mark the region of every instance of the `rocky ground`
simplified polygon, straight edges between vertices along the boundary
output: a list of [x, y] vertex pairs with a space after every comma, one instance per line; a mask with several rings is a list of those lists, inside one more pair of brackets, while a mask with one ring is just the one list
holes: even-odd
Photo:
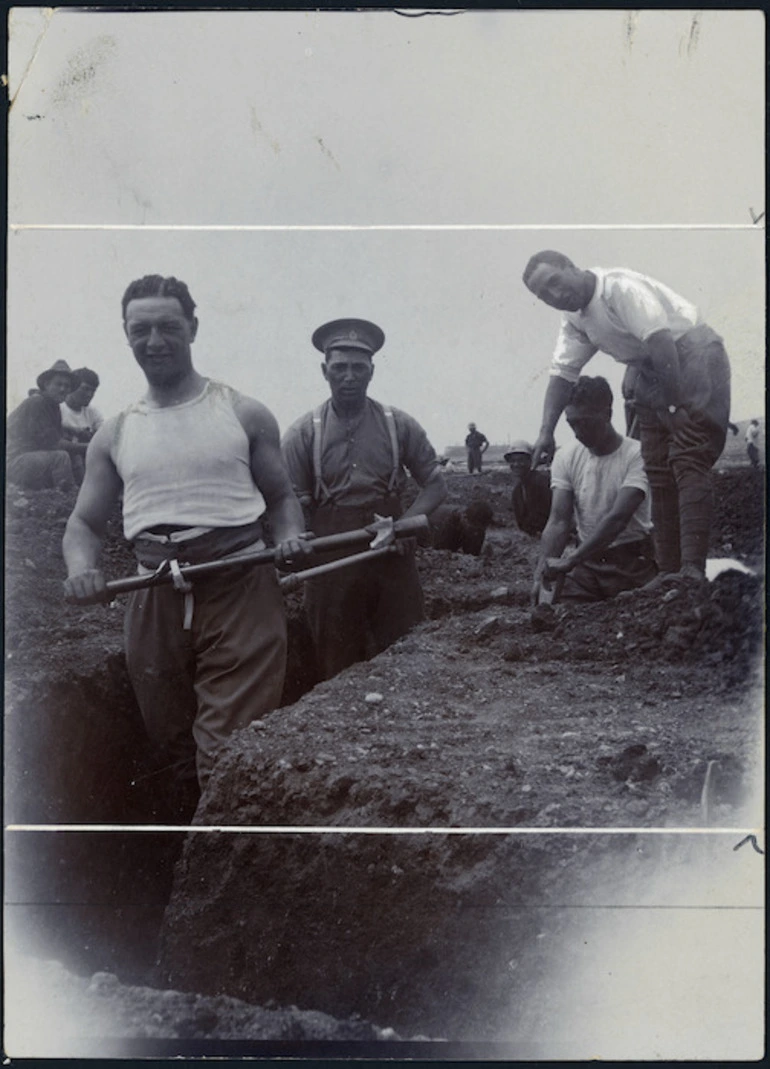
[[[528, 600], [534, 544], [513, 527], [505, 472], [449, 477], [453, 503], [488, 502], [494, 517], [480, 557], [428, 549], [418, 551], [430, 620], [379, 657], [315, 688], [298, 594], [289, 599], [292, 647], [283, 708], [233, 738], [202, 801], [171, 884], [184, 833], [29, 832], [11, 837], [9, 897], [38, 904], [12, 910], [30, 973], [71, 1000], [81, 1037], [387, 1042], [397, 1037], [500, 1039], [502, 1015], [544, 976], [567, 921], [542, 922], [542, 902], [578, 902], [632, 849], [632, 871], [645, 880], [660, 859], [622, 836], [337, 834], [333, 829], [517, 829], [742, 826], [747, 798], [758, 780], [763, 584], [764, 473], [735, 466], [715, 474], [717, 511], [712, 554], [740, 559], [758, 574], [724, 573], [702, 594], [640, 595], [610, 604], [532, 615]], [[121, 605], [83, 609], [62, 603], [60, 541], [72, 499], [52, 491], [7, 496], [6, 819], [16, 823], [158, 824], [174, 819], [174, 803], [145, 743], [122, 659]], [[105, 558], [111, 578], [134, 570], [115, 516]], [[328, 828], [316, 836], [205, 832], [215, 826]]]

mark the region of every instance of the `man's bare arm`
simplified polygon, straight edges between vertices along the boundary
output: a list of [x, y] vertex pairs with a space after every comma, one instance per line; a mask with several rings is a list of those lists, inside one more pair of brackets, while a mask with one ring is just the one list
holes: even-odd
[[252, 476], [266, 502], [268, 516], [280, 557], [284, 560], [296, 560], [312, 553], [312, 546], [304, 539], [300, 538], [305, 529], [303, 511], [292, 487], [290, 478], [281, 451], [278, 424], [271, 412], [262, 404], [251, 398], [241, 396], [236, 405], [236, 412], [249, 438]]
[[447, 488], [445, 479], [440, 469], [436, 469], [423, 486], [412, 504], [403, 515], [407, 517], [423, 514], [428, 516], [443, 502], [447, 495]]
[[81, 603], [89, 603], [100, 600], [105, 586], [104, 576], [97, 566], [99, 555], [104, 539], [107, 522], [117, 502], [122, 483], [110, 456], [114, 422], [109, 420], [95, 435], [88, 447], [84, 480], [73, 511], [66, 525], [62, 548], [69, 576], [65, 584], [65, 595], [69, 600]]
[[540, 431], [533, 448], [531, 467], [533, 471], [542, 461], [549, 462], [553, 457], [555, 449], [554, 432], [559, 419], [570, 398], [574, 384], [558, 375], [551, 375], [547, 389], [543, 406], [543, 412]]
[[540, 578], [546, 559], [560, 556], [568, 543], [573, 521], [574, 501], [573, 491], [562, 488], [555, 488], [553, 493], [549, 517], [540, 539], [538, 563], [536, 569], [536, 580]]
[[611, 509], [602, 519], [591, 536], [584, 541], [566, 558], [562, 558], [557, 565], [549, 562], [547, 570], [566, 573], [582, 561], [610, 545], [626, 527], [637, 508], [642, 504], [645, 494], [643, 490], [636, 487], [621, 487]]

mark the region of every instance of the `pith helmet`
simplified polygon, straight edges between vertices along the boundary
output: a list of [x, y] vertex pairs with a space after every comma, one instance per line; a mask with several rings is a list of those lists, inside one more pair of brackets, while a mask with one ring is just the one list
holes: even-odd
[[504, 460], [509, 461], [515, 454], [525, 454], [531, 457], [533, 454], [533, 448], [531, 444], [524, 440], [515, 440], [512, 444], [509, 450], [504, 455]]

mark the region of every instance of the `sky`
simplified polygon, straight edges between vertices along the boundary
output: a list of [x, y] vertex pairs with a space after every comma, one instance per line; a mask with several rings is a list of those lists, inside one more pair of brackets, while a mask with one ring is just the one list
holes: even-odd
[[[751, 221], [764, 210], [764, 21], [759, 11], [494, 11], [409, 19], [393, 12], [107, 12], [16, 8], [10, 19], [8, 405], [19, 404], [39, 372], [57, 359], [94, 368], [103, 380], [94, 403], [110, 416], [143, 392], [144, 382], [121, 331], [120, 298], [128, 282], [147, 273], [173, 274], [189, 283], [201, 323], [193, 354], [198, 369], [257, 397], [271, 408], [283, 429], [327, 395], [310, 335], [321, 322], [347, 315], [373, 319], [387, 334], [370, 393], [420, 419], [438, 451], [461, 441], [471, 419], [496, 443], [536, 435], [559, 316], [528, 293], [520, 277], [528, 256], [541, 248], [560, 248], [582, 266], [626, 266], [654, 275], [699, 305], [705, 320], [723, 335], [733, 363], [733, 419], [756, 417], [764, 411], [764, 219]], [[596, 356], [587, 369], [619, 387], [621, 371], [609, 357]]]

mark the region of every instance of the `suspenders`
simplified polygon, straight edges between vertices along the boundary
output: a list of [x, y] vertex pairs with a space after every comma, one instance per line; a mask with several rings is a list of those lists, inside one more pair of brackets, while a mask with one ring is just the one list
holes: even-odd
[[[313, 499], [316, 504], [321, 504], [332, 498], [330, 492], [323, 480], [321, 472], [322, 442], [322, 418], [327, 401], [314, 410], [312, 416], [313, 440], [313, 467], [314, 489]], [[396, 487], [399, 473], [401, 469], [396, 426], [393, 411], [389, 406], [382, 406], [391, 445], [392, 467], [388, 485], [388, 493], [393, 493]]]

